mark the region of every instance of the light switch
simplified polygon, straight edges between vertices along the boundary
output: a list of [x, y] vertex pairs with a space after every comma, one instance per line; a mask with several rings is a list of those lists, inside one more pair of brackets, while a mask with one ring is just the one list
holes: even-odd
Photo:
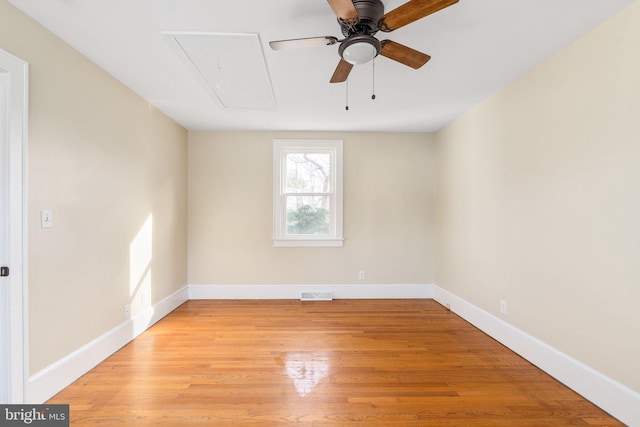
[[48, 228], [53, 227], [53, 223], [52, 212], [50, 209], [45, 209], [41, 210], [41, 228]]

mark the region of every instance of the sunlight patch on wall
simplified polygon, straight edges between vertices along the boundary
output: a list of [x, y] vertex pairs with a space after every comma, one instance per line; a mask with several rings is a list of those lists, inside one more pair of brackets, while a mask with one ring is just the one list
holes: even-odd
[[151, 267], [153, 239], [153, 215], [150, 214], [140, 229], [130, 245], [130, 295], [132, 303], [137, 298], [141, 305], [149, 305], [151, 298]]

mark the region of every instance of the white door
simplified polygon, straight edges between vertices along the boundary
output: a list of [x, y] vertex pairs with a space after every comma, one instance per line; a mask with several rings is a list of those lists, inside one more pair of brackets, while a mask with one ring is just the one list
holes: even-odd
[[25, 345], [26, 341], [24, 319], [25, 283], [23, 272], [26, 265], [23, 258], [25, 243], [24, 214], [25, 210], [23, 166], [25, 162], [27, 105], [27, 64], [0, 49], [0, 268], [0, 336], [0, 403], [23, 403], [25, 399]]

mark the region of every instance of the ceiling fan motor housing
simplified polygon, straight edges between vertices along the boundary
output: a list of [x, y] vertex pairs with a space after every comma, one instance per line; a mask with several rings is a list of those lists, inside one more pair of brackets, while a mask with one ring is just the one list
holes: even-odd
[[358, 14], [358, 18], [354, 20], [346, 20], [338, 19], [342, 32], [345, 37], [348, 37], [359, 34], [373, 35], [379, 30], [378, 26], [378, 22], [384, 15], [384, 6], [380, 0], [353, 0], [354, 6]]
[[338, 19], [343, 34], [346, 38], [341, 44], [339, 48], [339, 53], [342, 59], [354, 65], [362, 64], [368, 62], [377, 56], [380, 52], [382, 47], [380, 41], [374, 37], [378, 30], [378, 21], [384, 16], [384, 6], [380, 0], [353, 0], [353, 4], [356, 10], [358, 15], [356, 19], [348, 20]]

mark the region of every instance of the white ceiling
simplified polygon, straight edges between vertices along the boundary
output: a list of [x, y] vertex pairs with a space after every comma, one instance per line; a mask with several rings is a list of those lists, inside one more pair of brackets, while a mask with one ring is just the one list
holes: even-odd
[[[431, 61], [417, 71], [381, 56], [375, 60], [375, 100], [371, 99], [373, 81], [371, 64], [354, 67], [349, 79], [349, 110], [345, 111], [346, 85], [328, 83], [339, 60], [338, 45], [279, 51], [272, 51], [267, 44], [272, 40], [322, 36], [342, 37], [334, 13], [324, 0], [8, 0], [152, 104], [189, 130], [435, 131], [636, 0], [466, 0], [390, 33], [378, 33], [378, 39], [391, 39], [431, 55]], [[228, 33], [258, 33], [277, 106], [274, 110], [223, 109], [161, 33], [168, 31], [186, 31]], [[405, 0], [383, 0], [387, 12], [403, 4]]]

